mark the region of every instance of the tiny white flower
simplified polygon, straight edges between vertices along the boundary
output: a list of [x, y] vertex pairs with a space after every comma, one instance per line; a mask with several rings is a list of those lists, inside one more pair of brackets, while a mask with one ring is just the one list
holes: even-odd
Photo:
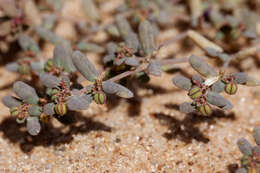
[[208, 78], [207, 78], [204, 83], [206, 86], [210, 86], [217, 82], [220, 78], [220, 76], [216, 76]]

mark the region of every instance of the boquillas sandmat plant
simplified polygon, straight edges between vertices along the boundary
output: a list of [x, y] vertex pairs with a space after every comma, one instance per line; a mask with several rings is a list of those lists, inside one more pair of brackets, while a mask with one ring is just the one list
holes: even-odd
[[192, 99], [192, 102], [185, 102], [180, 105], [180, 111], [186, 113], [190, 113], [196, 110], [200, 111], [204, 115], [210, 115], [212, 112], [211, 104], [212, 105], [216, 106], [224, 110], [229, 110], [233, 108], [233, 105], [219, 93], [224, 92], [230, 95], [236, 94], [238, 89], [238, 85], [257, 86], [259, 85], [259, 82], [254, 79], [250, 77], [245, 73], [241, 72], [230, 74], [226, 74], [225, 71], [220, 71], [218, 72], [210, 66], [201, 58], [197, 56], [193, 55], [189, 57], [189, 62], [193, 69], [198, 72], [201, 76], [197, 75], [193, 75], [191, 80], [185, 77], [180, 75], [173, 78], [173, 82], [177, 87], [185, 90], [188, 92], [188, 96]]
[[[127, 98], [135, 96], [129, 89], [116, 82], [125, 77], [135, 74], [138, 79], [140, 73], [149, 77], [149, 75], [160, 76], [162, 72], [162, 66], [172, 64], [188, 61], [194, 70], [195, 70], [202, 76], [194, 75], [191, 80], [183, 76], [175, 76], [172, 81], [176, 86], [187, 91], [189, 96], [193, 101], [189, 103], [186, 102], [180, 105], [180, 111], [186, 113], [198, 111], [203, 115], [208, 116], [212, 113], [212, 105], [216, 106], [224, 110], [229, 110], [234, 106], [226, 99], [219, 94], [224, 91], [228, 94], [233, 95], [237, 92], [239, 83], [240, 85], [256, 86], [260, 83], [252, 78], [241, 72], [232, 74], [227, 74], [223, 71], [217, 72], [199, 57], [192, 54], [188, 59], [159, 60], [155, 58], [158, 51], [155, 44], [155, 38], [151, 25], [148, 21], [144, 20], [139, 24], [139, 37], [134, 33], [130, 31], [125, 38], [125, 42], [119, 45], [111, 43], [108, 46], [108, 55], [105, 56], [104, 62], [109, 64], [107, 70], [100, 73], [90, 61], [82, 52], [73, 50], [69, 42], [65, 40], [58, 42], [54, 50], [53, 58], [46, 61], [39, 60], [22, 59], [17, 62], [8, 64], [6, 67], [9, 71], [17, 72], [23, 76], [30, 76], [31, 80], [38, 78], [45, 87], [45, 95], [41, 97], [38, 96], [34, 88], [21, 81], [15, 82], [13, 88], [16, 96], [7, 95], [3, 99], [3, 103], [10, 108], [11, 115], [16, 117], [18, 123], [22, 123], [26, 121], [28, 132], [32, 135], [37, 135], [40, 131], [41, 127], [40, 123], [47, 122], [53, 115], [64, 116], [70, 111], [74, 111], [87, 110], [93, 100], [96, 104], [104, 104], [107, 99], [107, 94], [114, 94], [120, 97]], [[81, 86], [81, 89], [75, 88], [73, 84], [78, 83], [77, 72], [80, 72], [84, 78], [93, 83], [85, 87]], [[26, 50], [38, 51], [37, 47], [33, 41], [24, 41], [22, 48]], [[215, 48], [206, 48], [208, 53], [214, 54], [214, 50], [217, 57], [224, 55], [218, 52]], [[111, 71], [117, 71], [116, 75], [111, 75]], [[28, 40], [22, 34], [23, 39]], [[199, 42], [195, 37], [195, 41]], [[192, 33], [190, 37], [193, 38]]]
[[[37, 42], [22, 29], [22, 15], [18, 18], [21, 23], [17, 23], [20, 29], [15, 36], [24, 53], [24, 58], [6, 65], [7, 70], [19, 73], [22, 78], [35, 84], [40, 80], [40, 85], [35, 85], [37, 92], [34, 88], [22, 81], [14, 82], [13, 89], [16, 96], [10, 95], [4, 97], [3, 102], [10, 110], [10, 114], [15, 117], [18, 123], [26, 123], [28, 132], [32, 135], [38, 135], [41, 129], [41, 123], [47, 123], [51, 117], [60, 116], [66, 116], [69, 111], [77, 111], [86, 110], [93, 101], [97, 104], [103, 104], [109, 101], [107, 95], [112, 94], [125, 98], [131, 98], [135, 96], [127, 87], [126, 83], [122, 79], [131, 76], [142, 82], [148, 82], [151, 75], [156, 76], [161, 76], [162, 72], [169, 70], [173, 64], [188, 62], [199, 75], [193, 75], [191, 79], [180, 75], [173, 78], [174, 85], [187, 91], [187, 95], [191, 98], [192, 102], [185, 102], [180, 105], [180, 111], [184, 113], [199, 112], [203, 115], [210, 116], [214, 106], [224, 110], [230, 110], [234, 106], [219, 93], [225, 92], [230, 95], [236, 94], [240, 85], [259, 86], [260, 82], [250, 77], [245, 73], [241, 72], [229, 74], [227, 68], [231, 60], [255, 53], [259, 47], [252, 47], [232, 55], [225, 53], [224, 49], [193, 30], [189, 30], [172, 39], [172, 43], [184, 38], [190, 39], [210, 56], [223, 62], [223, 67], [218, 72], [198, 56], [193, 55], [188, 58], [179, 58], [159, 60], [157, 56], [161, 47], [171, 43], [171, 41], [157, 46], [155, 38], [161, 29], [171, 24], [171, 2], [158, 0], [148, 1], [128, 1], [118, 9], [113, 21], [105, 26], [96, 27], [101, 19], [94, 2], [90, 0], [82, 0], [82, 6], [86, 14], [91, 20], [90, 30], [105, 30], [112, 39], [119, 39], [121, 43], [110, 41], [106, 44], [106, 49], [102, 46], [92, 43], [91, 39], [94, 34], [88, 34], [87, 38], [80, 40], [73, 44], [54, 33], [52, 29], [58, 16], [47, 16], [40, 26], [36, 21], [30, 28], [30, 32], [34, 32], [39, 38], [55, 45], [52, 59], [44, 60], [41, 56], [41, 49]], [[201, 3], [197, 1], [188, 1], [191, 12], [191, 24], [195, 27], [199, 26], [201, 17], [210, 17], [210, 22], [220, 30], [225, 37], [229, 37], [227, 33], [222, 30], [224, 23], [219, 24], [216, 18], [220, 11], [210, 10], [211, 4], [207, 4], [205, 9], [198, 7]], [[95, 52], [103, 55], [104, 70], [97, 70], [83, 52]], [[238, 25], [232, 25], [231, 30], [245, 33], [250, 30], [251, 24], [246, 25], [248, 30], [241, 30]], [[92, 84], [85, 86], [81, 85], [81, 80], [79, 73]], [[83, 27], [76, 22], [80, 33], [90, 33]], [[232, 20], [227, 19], [230, 25]], [[239, 23], [245, 23], [241, 19]], [[200, 9], [197, 14], [196, 9]]]

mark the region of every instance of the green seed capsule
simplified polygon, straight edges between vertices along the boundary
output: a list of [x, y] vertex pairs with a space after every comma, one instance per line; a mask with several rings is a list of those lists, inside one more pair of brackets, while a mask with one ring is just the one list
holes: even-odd
[[52, 89], [51, 95], [55, 95], [60, 91], [58, 89]]
[[211, 115], [212, 111], [210, 106], [208, 105], [210, 104], [207, 104], [200, 106], [200, 111], [204, 116], [208, 116]]
[[241, 157], [241, 162], [242, 166], [246, 166], [245, 167], [250, 163], [250, 156], [248, 155], [243, 155], [242, 159]]
[[12, 107], [10, 110], [10, 114], [13, 116], [17, 116], [19, 113], [19, 108], [17, 107]]
[[24, 123], [25, 119], [26, 118], [16, 118], [16, 122], [19, 124], [20, 124]]
[[227, 83], [225, 87], [225, 91], [227, 94], [234, 95], [237, 91], [238, 87], [236, 83], [230, 82], [232, 83]]
[[97, 92], [99, 93], [95, 93], [94, 96], [94, 101], [98, 104], [104, 104], [106, 100], [106, 96], [105, 93], [101, 92]]
[[55, 95], [53, 95], [52, 97], [51, 95], [51, 100], [57, 103], [58, 100], [56, 99], [59, 98]]
[[196, 99], [201, 97], [202, 96], [202, 92], [200, 88], [201, 87], [195, 86], [193, 87], [189, 90], [188, 96], [189, 95], [192, 99]]
[[53, 60], [49, 59], [46, 63], [44, 67], [44, 70], [48, 72], [49, 71], [51, 70], [54, 65]]
[[26, 75], [30, 74], [30, 67], [28, 65], [24, 64], [23, 64], [19, 66], [18, 71], [21, 75]]
[[55, 112], [59, 115], [62, 116], [66, 114], [67, 112], [67, 107], [65, 103], [60, 103], [56, 104], [55, 108]]

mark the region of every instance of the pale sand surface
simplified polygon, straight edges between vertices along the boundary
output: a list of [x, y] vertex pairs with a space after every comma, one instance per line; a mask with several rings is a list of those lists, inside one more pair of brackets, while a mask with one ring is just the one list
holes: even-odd
[[[236, 145], [237, 138], [244, 137], [252, 141], [251, 131], [254, 126], [260, 125], [260, 88], [239, 87], [239, 92], [234, 96], [226, 96], [234, 105], [234, 109], [229, 112], [216, 111], [211, 117], [203, 117], [197, 114], [187, 115], [178, 112], [178, 105], [189, 99], [185, 92], [174, 87], [171, 81], [172, 77], [181, 71], [173, 74], [165, 74], [160, 78], [153, 77], [151, 82], [137, 92], [138, 97], [134, 100], [112, 99], [113, 103], [103, 106], [98, 106], [93, 103], [89, 109], [81, 114], [75, 115], [76, 123], [70, 126], [65, 126], [53, 119], [53, 125], [46, 125], [40, 135], [36, 137], [30, 137], [26, 132], [23, 126], [17, 124], [14, 120], [10, 118], [8, 109], [0, 103], [0, 173], [15, 172], [52, 172], [56, 173], [63, 172], [110, 173], [189, 173], [217, 173], [232, 172], [238, 163], [241, 155]], [[2, 66], [0, 72], [0, 98], [10, 92], [11, 82], [17, 77], [13, 74], [6, 72]], [[162, 50], [162, 57], [175, 52], [179, 58], [193, 53], [202, 54], [200, 50], [196, 49], [192, 52], [180, 52], [178, 44], [174, 44]], [[253, 67], [247, 71], [249, 75], [259, 78], [260, 69]], [[187, 64], [180, 66], [189, 74], [195, 74]], [[47, 56], [51, 57], [53, 46], [45, 46]], [[176, 35], [176, 30], [170, 30], [167, 34]], [[90, 55], [93, 61], [97, 62], [95, 55]]]

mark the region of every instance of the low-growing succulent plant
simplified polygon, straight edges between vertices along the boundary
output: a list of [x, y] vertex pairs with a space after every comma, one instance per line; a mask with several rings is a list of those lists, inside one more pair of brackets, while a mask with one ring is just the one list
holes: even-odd
[[[180, 75], [173, 78], [174, 85], [181, 89], [187, 90], [189, 96], [193, 101], [189, 103], [185, 102], [180, 105], [180, 111], [186, 113], [190, 113], [195, 111], [195, 110], [199, 111], [203, 115], [209, 115], [212, 113], [212, 109], [210, 105], [216, 106], [224, 110], [228, 110], [233, 108], [233, 105], [226, 99], [219, 94], [224, 91], [228, 94], [232, 95], [236, 94], [238, 90], [238, 85], [257, 86], [260, 84], [258, 81], [250, 77], [246, 74], [242, 72], [235, 73], [231, 74], [227, 74], [221, 71], [218, 73], [201, 58], [197, 56], [193, 55], [189, 57], [189, 62], [193, 69], [198, 72], [202, 76], [195, 75], [190, 79]], [[252, 80], [254, 84], [250, 85]]]
[[[243, 72], [228, 73], [230, 61], [237, 60], [250, 56], [256, 56], [260, 44], [252, 41], [257, 37], [257, 25], [259, 2], [238, 0], [216, 1], [188, 0], [184, 2], [176, 0], [126, 0], [118, 7], [107, 8], [111, 2], [100, 0], [81, 0], [82, 16], [78, 18], [60, 12], [65, 1], [59, 0], [35, 1], [30, 0], [24, 1], [24, 6], [14, 0], [0, 0], [1, 17], [0, 50], [6, 57], [14, 54], [15, 62], [8, 62], [6, 70], [20, 74], [20, 79], [13, 84], [14, 95], [6, 95], [2, 100], [5, 106], [9, 108], [11, 116], [16, 118], [17, 123], [24, 123], [30, 135], [34, 136], [39, 134], [44, 124], [49, 122], [52, 118], [65, 119], [75, 111], [87, 110], [92, 102], [100, 106], [110, 101], [108, 95], [112, 94], [124, 98], [131, 98], [138, 95], [138, 88], [143, 82], [148, 82], [151, 76], [161, 76], [164, 71], [175, 72], [176, 63], [189, 62], [190, 66], [198, 73], [189, 78], [181, 75], [176, 75], [172, 80], [175, 86], [186, 91], [188, 96], [191, 101], [182, 103], [179, 107], [180, 112], [187, 113], [198, 112], [205, 116], [210, 116], [216, 107], [223, 110], [230, 110], [234, 105], [220, 94], [223, 93], [233, 96], [238, 93], [240, 85], [253, 86], [259, 86], [260, 82]], [[193, 55], [188, 58], [161, 59], [158, 55], [161, 48], [184, 38], [191, 40], [194, 44], [204, 51], [207, 56], [218, 62], [223, 63], [222, 68], [218, 71], [213, 68], [200, 57]], [[259, 159], [260, 131], [258, 127], [254, 129], [254, 136], [257, 146], [253, 148], [245, 138], [238, 141], [238, 145], [243, 155], [240, 168], [236, 173], [253, 173], [260, 172], [259, 167], [260, 163]], [[166, 35], [180, 29], [185, 29], [190, 24], [191, 28], [161, 44], [157, 44], [163, 39], [155, 37], [164, 31]], [[88, 53], [93, 53], [104, 66], [98, 71], [92, 62], [92, 57]], [[54, 45], [53, 57], [47, 57], [42, 50], [48, 49]], [[70, 36], [63, 36], [63, 25], [70, 30]], [[17, 52], [12, 47], [17, 45], [21, 46]], [[138, 80], [140, 85], [132, 84]], [[181, 44], [183, 48], [190, 47]], [[250, 44], [247, 49], [242, 48]]]
[[255, 127], [253, 131], [253, 135], [256, 145], [257, 146], [252, 146], [249, 141], [248, 141], [244, 138], [240, 138], [237, 142], [239, 149], [243, 155], [241, 159], [241, 167], [235, 171], [237, 172], [235, 173], [256, 173], [260, 172], [260, 127]]

